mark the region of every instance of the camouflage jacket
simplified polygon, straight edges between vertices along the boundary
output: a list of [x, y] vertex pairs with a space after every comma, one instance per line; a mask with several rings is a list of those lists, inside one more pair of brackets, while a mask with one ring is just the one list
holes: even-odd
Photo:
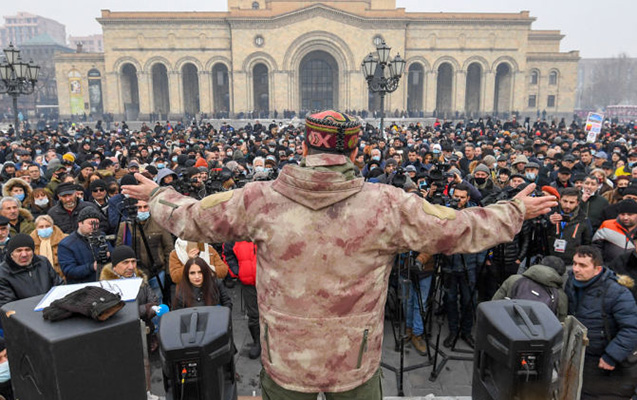
[[307, 157], [304, 166], [286, 165], [275, 181], [249, 183], [242, 189], [214, 194], [199, 201], [180, 195], [171, 188], [158, 188], [150, 199], [151, 213], [159, 224], [183, 239], [208, 242], [253, 241], [259, 249], [257, 263], [257, 288], [260, 317], [263, 366], [273, 380], [286, 389], [302, 392], [340, 392], [350, 390], [369, 380], [379, 367], [382, 346], [384, 307], [389, 274], [395, 254], [411, 250], [432, 254], [474, 253], [511, 240], [523, 225], [524, 206], [520, 201], [504, 202], [484, 208], [477, 207], [462, 211], [432, 205], [420, 198], [389, 185], [368, 183], [347, 173], [339, 172], [352, 163], [342, 155], [321, 154]]

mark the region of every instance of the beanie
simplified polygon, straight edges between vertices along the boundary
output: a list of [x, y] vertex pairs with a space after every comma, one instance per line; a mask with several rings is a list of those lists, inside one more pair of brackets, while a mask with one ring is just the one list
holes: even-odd
[[134, 251], [130, 246], [122, 245], [115, 248], [112, 252], [111, 256], [111, 260], [113, 267], [125, 260], [132, 258], [137, 258]]
[[97, 210], [92, 206], [87, 206], [80, 211], [78, 215], [77, 222], [81, 222], [87, 219], [96, 219], [100, 220], [101, 218], [100, 212]]
[[560, 195], [557, 189], [551, 186], [543, 186], [541, 189], [541, 191], [549, 193], [554, 196], [559, 200], [560, 199]]
[[306, 126], [306, 143], [309, 147], [335, 153], [344, 153], [352, 150], [357, 147], [361, 127], [360, 122], [353, 117], [337, 111], [332, 110], [329, 110], [314, 114], [307, 117], [305, 122]]
[[126, 174], [121, 178], [120, 183], [122, 186], [125, 185], [137, 185], [138, 183], [136, 179], [133, 175], [129, 174]]
[[557, 273], [561, 276], [562, 274], [563, 276], [566, 271], [566, 267], [563, 261], [559, 257], [553, 256], [546, 256], [541, 259], [540, 265], [542, 265], [550, 267], [557, 271]]
[[102, 179], [97, 179], [93, 181], [92, 181], [90, 185], [90, 190], [92, 191], [96, 189], [97, 188], [102, 188], [106, 189], [107, 186], [105, 181]]
[[489, 174], [490, 174], [490, 170], [489, 169], [486, 165], [482, 164], [478, 164], [475, 168], [473, 172], [474, 174], [477, 172], [483, 172]]
[[34, 239], [29, 235], [20, 233], [12, 237], [11, 237], [7, 246], [7, 254], [11, 254], [15, 249], [23, 247], [28, 247], [33, 250], [35, 249]]
[[85, 161], [81, 163], [80, 169], [90, 168], [95, 169], [94, 165], [89, 161]]
[[199, 167], [208, 167], [208, 164], [205, 159], [200, 157], [196, 162], [194, 166], [198, 168]]

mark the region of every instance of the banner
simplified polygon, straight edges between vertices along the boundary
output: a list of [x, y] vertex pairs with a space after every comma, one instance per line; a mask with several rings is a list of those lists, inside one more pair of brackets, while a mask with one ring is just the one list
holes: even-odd
[[590, 143], [594, 142], [601, 131], [602, 126], [604, 117], [604, 114], [598, 113], [589, 112], [586, 123], [585, 129], [588, 133], [587, 138], [587, 142]]
[[70, 110], [72, 115], [84, 114], [84, 101], [82, 91], [81, 74], [76, 71], [70, 71], [69, 76]]

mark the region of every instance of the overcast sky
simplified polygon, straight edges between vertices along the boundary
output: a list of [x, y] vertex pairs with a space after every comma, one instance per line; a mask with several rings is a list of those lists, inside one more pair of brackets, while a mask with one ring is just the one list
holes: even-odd
[[[585, 58], [610, 57], [625, 53], [632, 57], [637, 57], [637, 2], [633, 0], [607, 0], [601, 1], [581, 0], [397, 0], [398, 7], [405, 7], [407, 11], [446, 12], [517, 12], [528, 9], [537, 20], [533, 25], [533, 29], [560, 29], [566, 36], [562, 42], [561, 51], [580, 50], [580, 55]], [[155, 0], [151, 2], [134, 2], [130, 0], [92, 0], [80, 2], [76, 0], [32, 0], [25, 2], [2, 0], [2, 16], [13, 15], [18, 11], [26, 11], [57, 20], [66, 25], [67, 35], [86, 35], [101, 32], [101, 27], [94, 19], [100, 15], [100, 9], [109, 9], [115, 11], [225, 11], [228, 3], [224, 0], [181, 0], [177, 2], [173, 0]]]

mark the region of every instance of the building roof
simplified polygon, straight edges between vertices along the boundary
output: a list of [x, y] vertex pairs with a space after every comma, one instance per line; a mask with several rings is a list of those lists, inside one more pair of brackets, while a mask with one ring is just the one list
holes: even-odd
[[53, 38], [47, 33], [43, 33], [32, 38], [22, 43], [21, 46], [33, 46], [54, 45], [66, 47], [64, 44], [60, 43]]

